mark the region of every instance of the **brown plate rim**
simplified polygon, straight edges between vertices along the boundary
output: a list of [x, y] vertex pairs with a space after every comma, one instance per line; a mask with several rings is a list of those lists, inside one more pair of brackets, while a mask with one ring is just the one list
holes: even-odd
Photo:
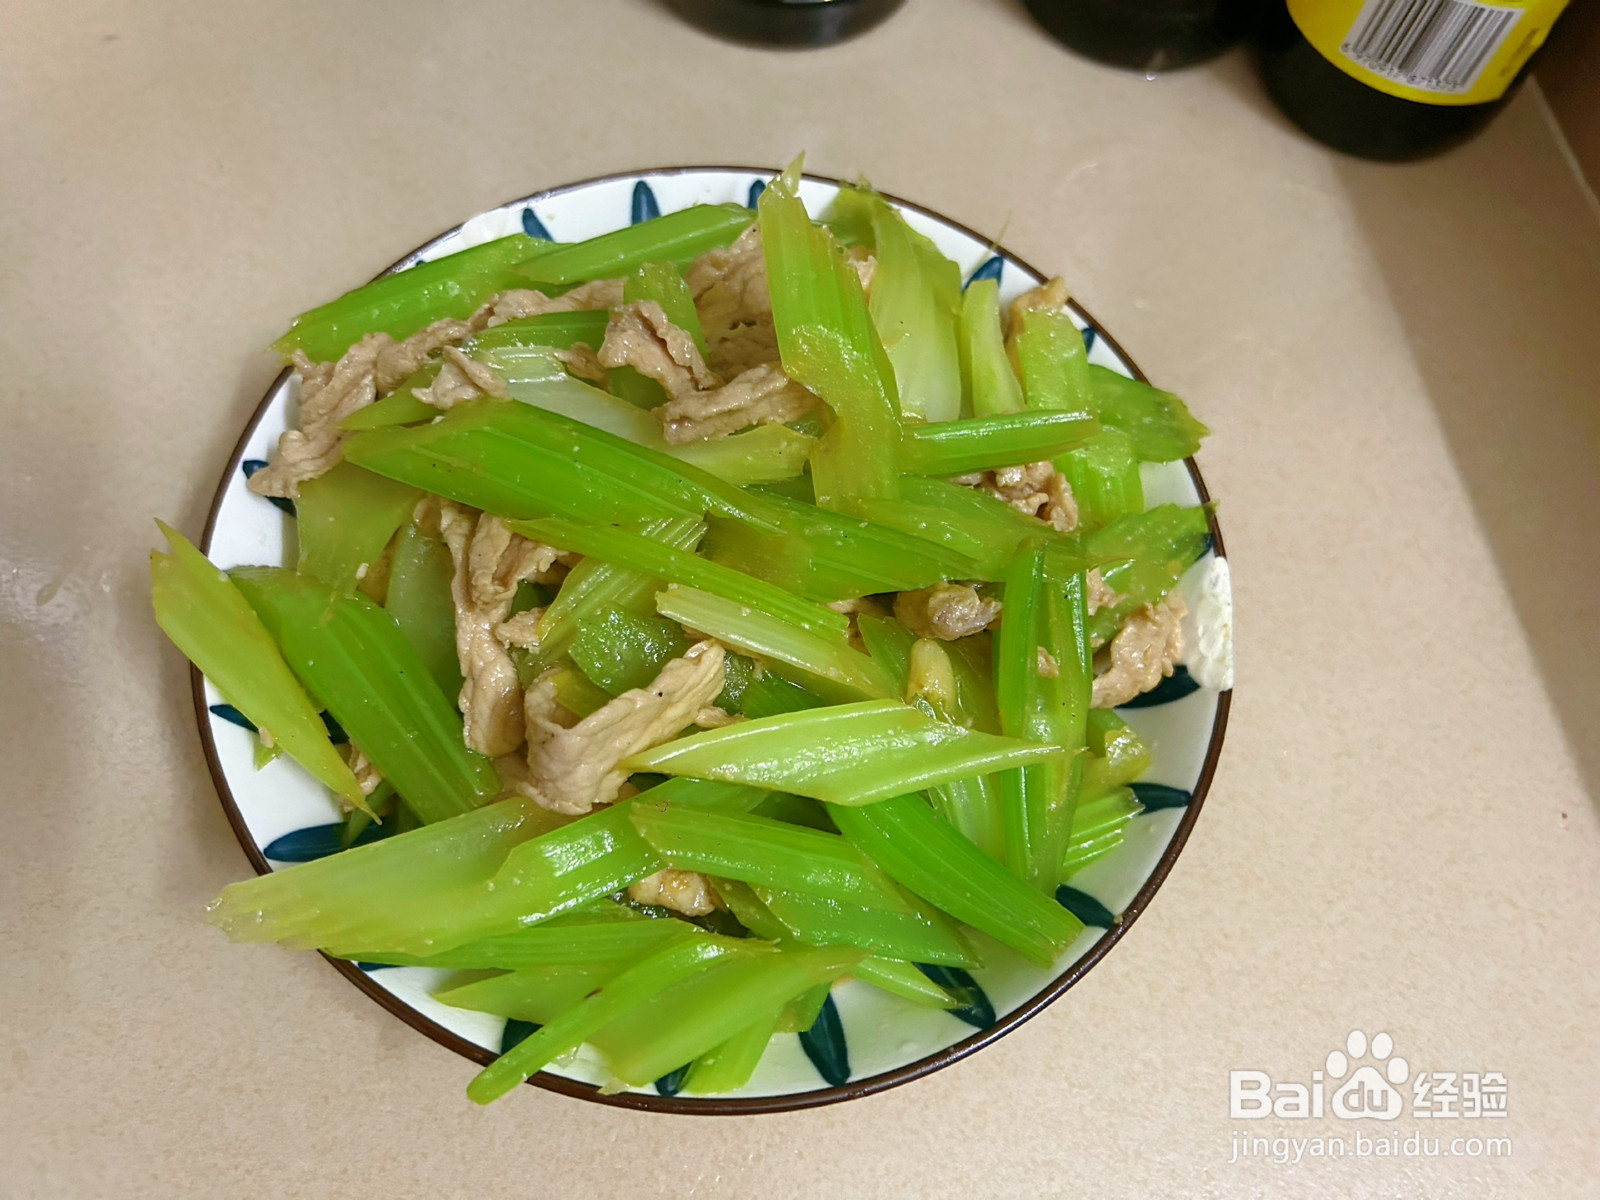
[[[635, 1092], [603, 1093], [596, 1086], [542, 1071], [527, 1080], [531, 1085], [576, 1098], [621, 1108], [684, 1115], [753, 1115], [809, 1109], [867, 1096], [910, 1082], [958, 1062], [1018, 1028], [1067, 992], [1112, 949], [1151, 901], [1174, 866], [1198, 818], [1215, 772], [1225, 735], [1232, 690], [1220, 692], [1206, 755], [1188, 806], [1168, 846], [1135, 897], [1094, 945], [1061, 975], [991, 1027], [904, 1066], [835, 1087], [784, 1095], [738, 1098], [666, 1096]], [[395, 997], [352, 963], [323, 955], [336, 970], [381, 1007], [441, 1045], [482, 1066], [498, 1056], [448, 1030]], [[222, 770], [214, 741], [201, 672], [191, 665], [191, 690], [202, 748], [220, 802], [245, 855], [259, 876], [273, 870], [252, 838]], [[716, 171], [778, 175], [778, 168], [705, 165], [649, 168], [608, 173], [551, 188], [495, 206], [530, 205], [567, 192], [605, 182]], [[290, 369], [286, 368], [273, 379], [236, 444], [210, 504], [200, 548], [208, 554], [223, 498], [243, 459], [245, 448]], [[886, 192], [881, 194], [900, 206], [959, 229], [1038, 278], [1046, 276], [981, 233], [928, 208]], [[1147, 378], [1122, 347], [1074, 300], [1070, 305], [1144, 382]], [[422, 244], [379, 273], [379, 277], [394, 272], [458, 231], [460, 224]], [[1193, 456], [1183, 460], [1203, 504], [1211, 498]], [[1215, 556], [1227, 557], [1214, 510], [1209, 516]], [[838, 186], [845, 181], [808, 171], [803, 178]]]

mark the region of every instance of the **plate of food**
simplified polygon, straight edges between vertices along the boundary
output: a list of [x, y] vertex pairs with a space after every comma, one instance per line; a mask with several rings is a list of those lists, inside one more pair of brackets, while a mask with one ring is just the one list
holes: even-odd
[[1232, 684], [1231, 591], [1216, 514], [1193, 457], [1207, 431], [1176, 396], [1153, 387], [1056, 280], [951, 220], [869, 188], [805, 174], [698, 166], [636, 172], [555, 188], [472, 217], [354, 291], [296, 318], [277, 346], [289, 364], [264, 397], [227, 465], [198, 548], [173, 531], [151, 561], [156, 619], [192, 662], [200, 736], [224, 809], [257, 876], [228, 886], [205, 916], [231, 939], [317, 951], [390, 1013], [481, 1066], [467, 1095], [486, 1104], [525, 1082], [613, 1106], [708, 1114], [791, 1110], [870, 1094], [956, 1062], [1038, 1014], [1105, 955], [1152, 899], [1196, 821], [1222, 745]]

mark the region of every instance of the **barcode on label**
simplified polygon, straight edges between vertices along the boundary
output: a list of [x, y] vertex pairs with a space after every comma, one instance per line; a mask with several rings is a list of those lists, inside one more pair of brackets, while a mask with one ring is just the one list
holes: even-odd
[[1370, 71], [1415, 88], [1438, 93], [1456, 93], [1469, 91], [1505, 41], [1522, 14], [1522, 9], [1481, 4], [1470, 0], [1367, 0], [1340, 50]]

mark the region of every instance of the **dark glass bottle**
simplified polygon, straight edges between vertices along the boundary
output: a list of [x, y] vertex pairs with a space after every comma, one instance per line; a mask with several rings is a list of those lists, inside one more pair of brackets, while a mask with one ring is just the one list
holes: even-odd
[[1026, 0], [1026, 7], [1038, 23], [1068, 47], [1088, 57], [1116, 66], [1147, 72], [1171, 70], [1203, 61], [1223, 52], [1248, 32], [1251, 0]]
[[[1409, 98], [1381, 89], [1382, 82], [1398, 82], [1400, 60], [1416, 62], [1424, 56], [1431, 21], [1455, 40], [1432, 56], [1442, 74], [1455, 69], [1454, 92], [1475, 90], [1464, 86], [1465, 71], [1473, 65], [1471, 42], [1461, 34], [1462, 22], [1506, 9], [1446, 0], [1390, 0], [1395, 29], [1377, 49], [1398, 64], [1389, 69], [1394, 79], [1373, 81], [1348, 69], [1352, 59], [1342, 51], [1361, 31], [1353, 25], [1341, 45], [1330, 41], [1328, 54], [1314, 45], [1292, 15], [1287, 0], [1272, 0], [1263, 7], [1254, 37], [1264, 84], [1283, 112], [1305, 132], [1334, 149], [1365, 159], [1396, 162], [1422, 159], [1454, 147], [1479, 132], [1507, 102], [1523, 81], [1543, 33], [1536, 21], [1521, 18], [1527, 30], [1510, 29], [1500, 52], [1482, 53], [1494, 44], [1479, 37], [1478, 89], [1498, 93], [1477, 103], [1441, 103]], [[1484, 73], [1505, 59], [1505, 82], [1485, 80]], [[1560, 7], [1559, 0], [1539, 15], [1550, 21]], [[1378, 0], [1370, 0], [1366, 7], [1356, 6], [1361, 21]], [[1457, 24], [1446, 30], [1445, 22], [1453, 16]], [[1520, 44], [1512, 35], [1532, 41]]]
[[880, 23], [900, 7], [904, 0], [666, 0], [671, 9], [691, 23], [711, 33], [737, 41], [761, 45], [802, 47], [824, 45], [850, 38]]

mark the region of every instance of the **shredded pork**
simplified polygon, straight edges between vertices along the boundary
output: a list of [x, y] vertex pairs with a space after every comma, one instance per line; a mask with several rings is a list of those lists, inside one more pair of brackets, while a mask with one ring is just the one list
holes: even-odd
[[488, 395], [503, 398], [509, 395], [507, 382], [490, 367], [471, 358], [454, 345], [443, 348], [444, 361], [438, 374], [428, 387], [412, 389], [418, 399], [446, 411], [459, 404]]
[[628, 897], [637, 903], [663, 906], [688, 916], [706, 915], [721, 906], [720, 899], [705, 876], [697, 872], [668, 869], [663, 869], [628, 887]]
[[1131, 614], [1103, 653], [1107, 668], [1094, 678], [1092, 704], [1099, 709], [1116, 707], [1155, 687], [1163, 677], [1171, 676], [1175, 665], [1182, 660], [1184, 648], [1181, 620], [1187, 612], [1187, 605], [1177, 592], [1172, 592], [1157, 606], [1147, 606]]
[[985, 491], [1027, 515], [1036, 517], [1062, 532], [1072, 531], [1078, 524], [1078, 510], [1070, 485], [1065, 478], [1048, 460], [958, 476], [953, 482]]
[[495, 297], [487, 324], [492, 327], [513, 320], [559, 312], [607, 309], [622, 303], [624, 285], [621, 279], [593, 281], [579, 285], [554, 298], [536, 289], [513, 289]]
[[725, 653], [720, 643], [708, 640], [696, 643], [682, 657], [669, 661], [647, 688], [629, 690], [578, 722], [569, 724], [555, 697], [555, 685], [548, 672], [528, 688], [525, 707], [529, 770], [527, 780], [518, 789], [544, 807], [563, 813], [583, 814], [616, 798], [628, 774], [617, 766], [628, 757], [674, 738], [723, 690]]
[[952, 641], [982, 631], [998, 618], [1002, 610], [1001, 601], [981, 597], [971, 585], [952, 582], [941, 582], [928, 588], [899, 593], [894, 604], [895, 617], [916, 637]]
[[1101, 609], [1113, 609], [1124, 598], [1104, 582], [1100, 568], [1096, 567], [1087, 571], [1086, 584], [1086, 605], [1087, 613], [1092, 615]]

